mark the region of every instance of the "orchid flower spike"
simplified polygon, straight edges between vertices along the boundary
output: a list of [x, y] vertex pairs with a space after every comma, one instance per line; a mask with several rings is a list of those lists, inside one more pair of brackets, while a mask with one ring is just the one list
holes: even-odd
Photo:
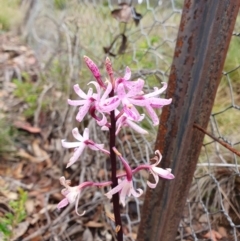
[[97, 144], [91, 140], [89, 140], [89, 129], [87, 128], [84, 129], [83, 135], [84, 136], [80, 135], [78, 128], [74, 128], [72, 131], [72, 133], [77, 142], [67, 142], [66, 140], [62, 140], [62, 146], [66, 148], [75, 148], [74, 151], [73, 155], [70, 159], [67, 165], [67, 168], [76, 162], [81, 155], [85, 147], [87, 146], [91, 149], [96, 151], [99, 150], [107, 154], [110, 152], [104, 149], [103, 150], [104, 144]]
[[130, 197], [132, 195], [135, 197], [139, 197], [142, 195], [143, 191], [141, 188], [137, 189], [137, 192], [134, 188], [132, 178], [132, 171], [126, 160], [122, 157], [121, 153], [117, 151], [118, 150], [114, 147], [113, 149], [116, 154], [122, 162], [124, 166], [126, 173], [126, 177], [125, 177], [122, 179], [118, 179], [118, 185], [105, 194], [107, 197], [107, 198], [111, 199], [113, 194], [119, 193], [120, 195], [120, 202], [121, 202], [124, 207], [126, 203], [125, 202], [126, 197]]
[[158, 156], [156, 156], [152, 159], [157, 161], [153, 164], [152, 165], [149, 160], [149, 164], [150, 164], [149, 170], [150, 172], [153, 176], [155, 180], [155, 183], [150, 183], [152, 182], [147, 181], [147, 185], [151, 188], [155, 188], [157, 186], [159, 179], [159, 177], [166, 179], [174, 179], [174, 175], [171, 173], [171, 169], [170, 168], [164, 169], [156, 166], [161, 162], [162, 156], [159, 150], [156, 150], [155, 153]]

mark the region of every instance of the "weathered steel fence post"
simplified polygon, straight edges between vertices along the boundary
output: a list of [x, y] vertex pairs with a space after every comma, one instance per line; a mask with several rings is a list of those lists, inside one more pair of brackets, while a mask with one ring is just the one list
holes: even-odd
[[195, 169], [202, 144], [204, 134], [197, 129], [193, 128], [194, 122], [205, 129], [207, 126], [217, 89], [221, 76], [223, 66], [233, 29], [239, 9], [240, 4], [240, 0], [185, 0], [175, 51], [169, 82], [167, 97], [173, 97], [173, 103], [169, 106], [163, 109], [159, 131], [156, 143], [156, 149], [159, 149], [163, 155], [162, 166], [172, 168], [176, 179], [172, 181], [162, 180], [156, 189], [148, 189], [146, 195], [145, 202], [143, 208], [142, 217], [137, 240], [140, 241], [172, 241], [175, 239], [178, 226], [192, 180]]

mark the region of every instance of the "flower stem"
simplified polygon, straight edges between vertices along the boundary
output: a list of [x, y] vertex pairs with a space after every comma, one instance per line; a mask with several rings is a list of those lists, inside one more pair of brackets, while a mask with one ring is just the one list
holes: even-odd
[[[116, 187], [118, 184], [117, 172], [116, 161], [116, 155], [114, 151], [113, 152], [113, 147], [115, 147], [116, 137], [115, 139], [116, 125], [115, 115], [114, 111], [111, 111], [110, 116], [111, 120], [110, 135], [110, 144], [109, 142], [110, 148], [110, 158], [111, 162], [112, 178], [112, 188]], [[115, 220], [116, 228], [119, 227], [121, 227], [120, 228], [117, 233], [117, 240], [119, 241], [123, 241], [123, 235], [121, 219], [119, 201], [119, 194], [117, 193], [115, 194], [114, 194], [112, 198], [113, 202], [113, 208]], [[108, 95], [110, 96], [112, 95], [113, 97], [113, 89], [112, 92]]]

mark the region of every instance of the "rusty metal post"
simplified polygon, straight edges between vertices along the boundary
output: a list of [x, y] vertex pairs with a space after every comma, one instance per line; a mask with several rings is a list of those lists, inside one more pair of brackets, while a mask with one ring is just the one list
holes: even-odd
[[175, 175], [175, 179], [171, 181], [162, 179], [156, 189], [148, 189], [146, 194], [137, 241], [171, 241], [175, 240], [177, 230], [187, 196], [193, 177], [204, 136], [204, 134], [197, 129], [193, 128], [194, 122], [205, 129], [207, 126], [217, 90], [219, 84], [224, 63], [240, 4], [240, 0], [185, 0], [182, 17], [179, 30], [169, 81], [167, 97], [173, 97], [173, 103], [169, 106], [164, 108], [161, 117], [161, 122], [156, 143], [156, 149], [159, 149], [163, 155], [162, 168], [170, 167]]

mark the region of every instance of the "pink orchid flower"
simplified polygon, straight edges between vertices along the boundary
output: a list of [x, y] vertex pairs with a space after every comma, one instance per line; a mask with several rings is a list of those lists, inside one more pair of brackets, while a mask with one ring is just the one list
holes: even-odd
[[87, 182], [81, 183], [80, 185], [72, 187], [70, 185], [71, 180], [66, 180], [63, 176], [59, 178], [61, 185], [63, 185], [65, 187], [61, 192], [64, 196], [63, 200], [62, 200], [58, 203], [57, 208], [60, 209], [68, 205], [69, 204], [75, 203], [75, 210], [77, 215], [82, 216], [85, 214], [85, 211], [81, 214], [78, 213], [78, 205], [82, 189], [83, 189], [90, 186], [94, 186], [101, 187], [110, 185], [113, 183], [110, 181], [101, 183]]
[[91, 88], [90, 87], [87, 94], [86, 94], [82, 91], [78, 84], [77, 84], [73, 86], [73, 88], [75, 92], [82, 100], [74, 100], [68, 99], [68, 104], [72, 106], [80, 106], [79, 109], [79, 111], [76, 117], [76, 120], [80, 122], [82, 121], [85, 116], [88, 112], [94, 101], [95, 103], [96, 99], [96, 94], [93, 93], [93, 89]]
[[132, 194], [134, 197], [138, 197], [142, 195], [143, 191], [142, 189], [138, 188], [137, 191], [134, 189], [132, 178], [132, 171], [129, 165], [126, 160], [122, 157], [121, 153], [119, 153], [115, 147], [113, 149], [116, 154], [122, 162], [124, 166], [126, 173], [126, 177], [125, 177], [122, 179], [118, 179], [118, 185], [105, 194], [110, 200], [114, 194], [119, 193], [120, 195], [120, 202], [121, 202], [124, 207], [125, 205], [125, 201], [126, 197], [130, 197]]
[[[93, 118], [95, 118], [98, 124], [101, 126], [105, 125], [107, 123], [107, 119], [104, 113], [108, 113], [113, 110], [117, 108], [120, 103], [116, 101], [117, 99], [116, 97], [112, 98], [108, 98], [108, 96], [112, 89], [112, 85], [108, 80], [107, 82], [107, 86], [104, 92], [102, 94], [102, 90], [100, 86], [97, 82], [93, 81], [92, 81], [87, 85], [91, 84], [95, 86], [97, 92], [93, 94], [93, 89], [89, 87], [88, 93], [86, 94], [82, 91], [78, 84], [74, 85], [74, 90], [77, 95], [82, 99], [80, 100], [74, 100], [68, 99], [68, 104], [72, 106], [79, 106], [79, 110], [76, 119], [80, 123], [89, 111]], [[98, 111], [102, 116], [101, 118], [95, 114], [95, 111]]]
[[[99, 85], [95, 82], [89, 82], [93, 84], [94, 84], [97, 90], [96, 100], [94, 104], [94, 106], [91, 110], [92, 114], [92, 116], [96, 119], [99, 126], [103, 126], [106, 125], [107, 121], [107, 119], [104, 113], [108, 113], [108, 114], [113, 110], [117, 108], [119, 104], [116, 100], [118, 100], [114, 97], [112, 98], [108, 98], [109, 94], [112, 90], [112, 83], [111, 85], [110, 81], [106, 81], [107, 85], [107, 87], [104, 93], [101, 96], [101, 90]], [[102, 119], [98, 118], [100, 117], [95, 116], [95, 110], [102, 115]]]
[[136, 84], [132, 81], [128, 81], [131, 79], [131, 71], [129, 67], [126, 67], [125, 72], [125, 73], [124, 77], [117, 78], [115, 82], [115, 92], [116, 92], [118, 85], [122, 83], [127, 89], [131, 89], [133, 85], [134, 85]]
[[134, 120], [138, 122], [141, 117], [141, 116], [138, 111], [134, 105], [135, 104], [131, 101], [137, 96], [141, 94], [142, 94], [142, 89], [144, 85], [144, 81], [141, 79], [136, 80], [138, 81], [132, 81], [132, 84], [130, 89], [126, 88], [126, 83], [119, 83], [117, 87], [117, 95], [119, 99], [119, 100], [122, 104], [124, 112], [130, 117]]
[[[171, 169], [169, 168], [165, 169], [158, 167], [158, 164], [161, 162], [162, 156], [159, 150], [156, 150], [155, 153], [158, 156], [156, 156], [152, 159], [156, 160], [156, 163], [152, 164], [150, 164], [149, 171], [153, 176], [155, 180], [155, 183], [150, 183], [152, 182], [147, 181], [147, 185], [151, 188], [155, 188], [157, 186], [159, 179], [159, 177], [166, 179], [174, 179], [174, 175], [171, 173]], [[150, 161], [148, 162], [150, 163]]]
[[[130, 117], [124, 113], [118, 118], [117, 117], [116, 126], [116, 135], [117, 135], [123, 126], [127, 126], [131, 128], [137, 132], [141, 134], [148, 134], [148, 132], [144, 129], [135, 123], [134, 119]], [[138, 121], [139, 122], [143, 120], [145, 116], [143, 113]], [[121, 113], [117, 110], [115, 111], [116, 115], [117, 116]]]
[[137, 189], [137, 191], [134, 189], [132, 180], [129, 180], [126, 178], [121, 179], [123, 180], [119, 179], [118, 178], [118, 183], [119, 183], [116, 187], [112, 189], [107, 193], [105, 194], [109, 200], [110, 199], [111, 199], [113, 194], [119, 193], [120, 195], [120, 201], [124, 207], [126, 205], [125, 201], [126, 197], [130, 197], [132, 194], [134, 197], [138, 197], [142, 195], [143, 191], [141, 188]]
[[62, 146], [66, 148], [75, 148], [73, 155], [70, 159], [67, 165], [67, 168], [76, 162], [81, 155], [85, 147], [87, 146], [91, 149], [96, 151], [99, 150], [103, 151], [104, 153], [109, 154], [109, 151], [108, 151], [104, 149], [103, 150], [104, 144], [97, 144], [91, 140], [89, 140], [89, 129], [87, 128], [84, 129], [83, 136], [79, 134], [78, 128], [74, 128], [72, 131], [72, 133], [75, 139], [79, 141], [75, 142], [67, 142], [66, 140], [62, 140]]
[[59, 178], [61, 185], [63, 185], [65, 187], [61, 192], [65, 197], [63, 200], [58, 203], [57, 208], [60, 209], [68, 205], [69, 204], [75, 203], [75, 210], [77, 214], [77, 215], [82, 216], [84, 215], [85, 211], [81, 214], [78, 213], [78, 205], [81, 192], [81, 191], [84, 187], [93, 185], [93, 182], [87, 182], [83, 183], [78, 186], [71, 187], [70, 184], [70, 180], [66, 180], [63, 176]]
[[163, 87], [159, 89], [155, 87], [153, 92], [146, 94], [142, 91], [144, 84], [144, 82], [141, 78], [136, 81], [129, 81], [131, 77], [131, 71], [127, 66], [125, 74], [123, 78], [117, 78], [115, 86], [115, 91], [117, 95], [123, 106], [124, 111], [128, 116], [132, 118], [137, 122], [140, 117], [138, 111], [135, 106], [140, 106], [145, 108], [148, 114], [152, 120], [154, 125], [159, 125], [159, 119], [153, 108], [160, 108], [171, 103], [173, 99], [168, 99], [160, 98], [159, 95], [165, 91], [167, 87], [167, 83], [163, 83]]
[[167, 87], [167, 85], [166, 83], [162, 83], [163, 85], [163, 87], [159, 89], [156, 87], [155, 87], [153, 92], [143, 95], [139, 95], [134, 98], [131, 99], [131, 102], [133, 105], [145, 107], [148, 114], [152, 120], [154, 125], [158, 125], [159, 123], [159, 119], [153, 108], [160, 108], [166, 105], [169, 105], [172, 101], [171, 97], [170, 99], [159, 98], [159, 95], [165, 91]]

